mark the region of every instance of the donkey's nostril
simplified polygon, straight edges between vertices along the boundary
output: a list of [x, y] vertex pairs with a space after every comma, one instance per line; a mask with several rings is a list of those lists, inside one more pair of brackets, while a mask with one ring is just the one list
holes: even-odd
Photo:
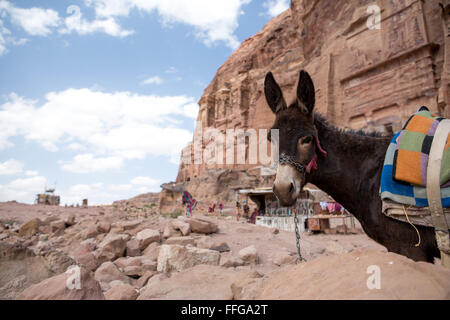
[[292, 193], [294, 189], [294, 187], [293, 183], [291, 183], [289, 189], [289, 193]]

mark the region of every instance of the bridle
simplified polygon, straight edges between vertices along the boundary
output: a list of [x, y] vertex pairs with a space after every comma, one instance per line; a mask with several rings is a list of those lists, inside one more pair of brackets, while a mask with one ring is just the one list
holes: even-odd
[[[305, 177], [305, 175], [313, 170], [317, 170], [318, 169], [317, 160], [318, 157], [316, 152], [313, 157], [310, 161], [306, 166], [297, 161], [294, 157], [285, 153], [281, 153], [279, 157], [279, 159], [278, 163], [281, 164], [287, 164], [291, 165]], [[317, 135], [314, 135], [316, 143], [316, 145], [322, 155], [325, 157], [327, 156], [327, 152], [321, 147], [320, 142]]]
[[[313, 157], [310, 161], [306, 166], [300, 163], [292, 156], [288, 155], [285, 153], [280, 153], [278, 164], [287, 164], [291, 165], [298, 171], [302, 174], [303, 178], [303, 182], [306, 183], [306, 173], [310, 173], [313, 170], [318, 170], [317, 160], [318, 157], [316, 152]], [[300, 241], [299, 222], [297, 212], [294, 208], [294, 222], [295, 228], [296, 242], [298, 257], [296, 262], [302, 261], [306, 261], [301, 254]], [[317, 147], [322, 155], [325, 157], [327, 156], [327, 152], [321, 147], [320, 142], [317, 135], [314, 135]], [[305, 214], [306, 208], [307, 207], [303, 207], [303, 214]]]

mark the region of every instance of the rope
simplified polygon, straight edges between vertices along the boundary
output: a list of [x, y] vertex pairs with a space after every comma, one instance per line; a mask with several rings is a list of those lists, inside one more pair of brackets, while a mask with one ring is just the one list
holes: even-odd
[[409, 218], [405, 209], [405, 208], [404, 204], [402, 207], [408, 222], [409, 222], [410, 225], [414, 227], [413, 228], [416, 230], [418, 237], [418, 243], [414, 245], [416, 246], [414, 247], [419, 247], [421, 242], [421, 239], [420, 234], [418, 230], [415, 225], [410, 222]]

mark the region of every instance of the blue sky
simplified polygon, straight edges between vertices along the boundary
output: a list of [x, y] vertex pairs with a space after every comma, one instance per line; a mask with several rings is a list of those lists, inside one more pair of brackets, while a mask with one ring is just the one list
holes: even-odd
[[0, 0], [0, 201], [14, 200], [32, 204], [36, 193], [43, 191], [45, 187], [56, 187], [63, 204], [79, 203], [85, 197], [92, 204], [105, 204], [146, 192], [159, 191], [160, 184], [176, 179], [181, 148], [191, 140], [198, 109], [197, 102], [220, 66], [239, 45], [242, 41], [258, 32], [273, 17], [285, 10], [289, 4], [289, 0], [94, 0], [50, 1], [22, 0], [12, 1]]

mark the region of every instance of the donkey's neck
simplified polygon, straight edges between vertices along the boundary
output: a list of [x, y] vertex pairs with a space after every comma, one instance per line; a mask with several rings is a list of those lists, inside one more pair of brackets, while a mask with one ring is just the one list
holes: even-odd
[[387, 137], [366, 135], [360, 132], [348, 131], [343, 131], [327, 124], [321, 117], [315, 117], [315, 123], [321, 145], [328, 153], [326, 157], [319, 155], [318, 169], [310, 174], [309, 181], [330, 195], [356, 217], [362, 224], [371, 223], [372, 215], [368, 213], [369, 208], [380, 207], [373, 202], [380, 202], [379, 193], [380, 180], [384, 157], [391, 138]]

